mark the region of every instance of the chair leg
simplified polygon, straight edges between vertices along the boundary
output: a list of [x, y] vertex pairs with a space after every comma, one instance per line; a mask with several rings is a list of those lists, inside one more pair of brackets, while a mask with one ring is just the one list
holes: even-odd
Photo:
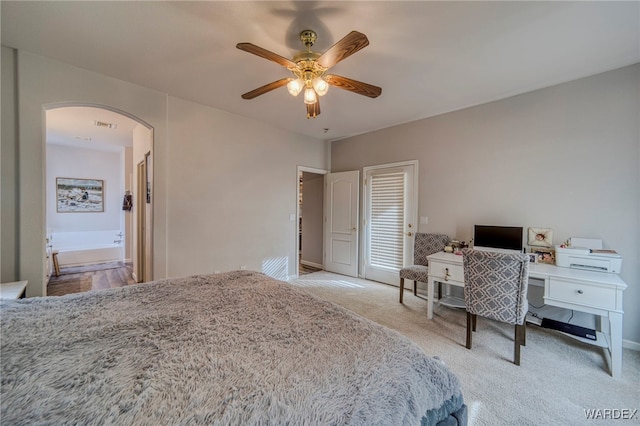
[[514, 364], [520, 366], [520, 346], [524, 344], [525, 334], [526, 333], [525, 329], [526, 325], [517, 325], [516, 323], [515, 328], [514, 351]]
[[473, 314], [472, 317], [472, 329], [475, 333], [476, 329], [477, 315], [475, 314]]
[[58, 260], [57, 255], [58, 255], [58, 251], [54, 251], [52, 254], [53, 265], [54, 267], [54, 272], [56, 277], [60, 276], [60, 269]]
[[526, 319], [523, 323], [522, 328], [522, 346], [526, 346]]
[[417, 281], [413, 281], [413, 285], [414, 295], [417, 296]]
[[[474, 322], [475, 316], [468, 312], [466, 313], [467, 317], [467, 325], [466, 344], [466, 348], [471, 350], [472, 346], [472, 322]], [[474, 319], [471, 318], [474, 317]]]
[[403, 303], [403, 299], [404, 285], [404, 278], [400, 278], [400, 288], [399, 303]]

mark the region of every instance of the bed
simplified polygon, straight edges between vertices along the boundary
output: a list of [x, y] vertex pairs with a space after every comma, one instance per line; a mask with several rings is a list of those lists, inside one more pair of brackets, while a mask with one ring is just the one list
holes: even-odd
[[401, 335], [299, 289], [256, 272], [239, 271], [220, 274], [195, 276], [59, 297], [42, 297], [0, 302], [1, 348], [1, 424], [121, 424], [302, 425], [377, 424], [466, 425], [467, 415], [458, 379], [441, 360], [427, 356], [417, 345]]

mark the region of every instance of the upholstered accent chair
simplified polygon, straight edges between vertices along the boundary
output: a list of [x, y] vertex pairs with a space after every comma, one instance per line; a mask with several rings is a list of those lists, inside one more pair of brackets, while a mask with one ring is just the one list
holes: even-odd
[[400, 270], [400, 291], [399, 302], [403, 303], [404, 283], [405, 279], [413, 280], [414, 288], [414, 295], [417, 295], [417, 282], [427, 282], [428, 278], [428, 265], [427, 256], [442, 251], [446, 245], [450, 242], [450, 238], [446, 234], [432, 233], [416, 233], [414, 237], [414, 261], [412, 266], [405, 267]]
[[472, 331], [476, 331], [476, 317], [479, 316], [510, 324], [515, 325], [514, 354], [514, 363], [520, 366], [520, 346], [526, 345], [526, 324], [525, 317], [528, 310], [528, 302], [527, 297], [529, 258], [525, 253], [503, 253], [465, 249], [463, 253], [464, 286], [464, 295], [467, 314], [467, 324], [466, 347], [471, 350], [472, 344]]

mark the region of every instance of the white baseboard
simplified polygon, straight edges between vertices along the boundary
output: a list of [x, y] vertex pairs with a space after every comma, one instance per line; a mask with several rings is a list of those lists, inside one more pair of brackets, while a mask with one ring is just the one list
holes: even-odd
[[300, 260], [300, 264], [320, 269], [324, 269], [324, 266], [321, 264], [304, 260]]
[[625, 339], [623, 339], [623, 343], [622, 344], [623, 348], [626, 348], [637, 351], [640, 351], [640, 343]]

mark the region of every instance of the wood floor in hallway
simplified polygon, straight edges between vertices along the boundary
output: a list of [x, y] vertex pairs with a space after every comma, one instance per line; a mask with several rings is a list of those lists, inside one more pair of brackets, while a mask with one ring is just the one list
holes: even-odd
[[[120, 287], [136, 283], [132, 277], [132, 264], [121, 262], [107, 263], [74, 267], [61, 267], [59, 276], [52, 275], [47, 286], [47, 296], [61, 296], [67, 294], [84, 292], [92, 290]], [[306, 265], [300, 264], [299, 274], [301, 275], [316, 272], [322, 270]]]
[[317, 272], [323, 270], [321, 269], [299, 263], [299, 274], [302, 275]]
[[117, 262], [99, 264], [76, 267], [62, 267], [58, 276], [53, 275], [50, 279], [47, 288], [47, 295], [52, 296], [61, 296], [67, 294], [83, 292], [91, 290], [112, 288], [135, 284], [132, 274], [132, 267], [131, 263]]

